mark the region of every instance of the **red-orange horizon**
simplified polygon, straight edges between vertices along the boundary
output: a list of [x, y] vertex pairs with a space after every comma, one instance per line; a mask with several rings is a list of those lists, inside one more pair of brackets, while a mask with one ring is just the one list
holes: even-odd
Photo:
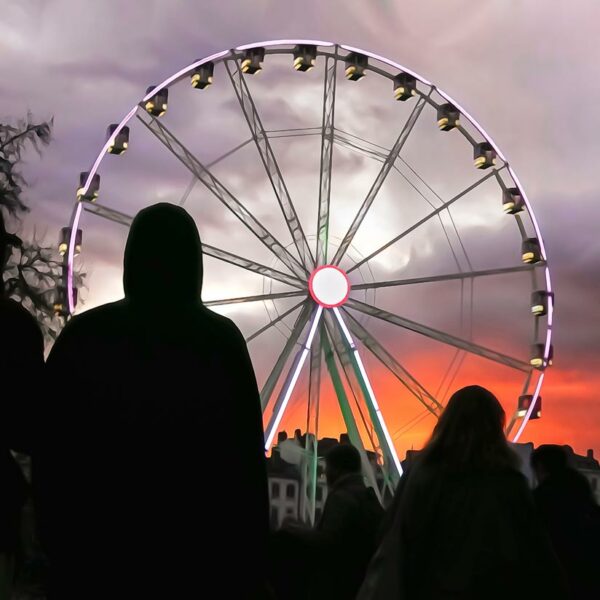
[[[579, 454], [585, 454], [588, 449], [593, 449], [597, 455], [600, 450], [600, 441], [597, 436], [599, 429], [600, 411], [589, 403], [590, 390], [600, 385], [600, 374], [593, 374], [555, 367], [548, 372], [541, 392], [543, 403], [541, 420], [530, 420], [519, 442], [533, 442], [536, 446], [546, 442], [570, 446]], [[422, 408], [408, 392], [399, 399], [397, 384], [388, 375], [383, 376], [383, 370], [370, 373], [389, 429], [392, 434], [413, 418]], [[516, 406], [515, 382], [493, 378], [481, 368], [479, 375], [472, 371], [459, 375], [452, 386], [450, 394], [466, 385], [479, 384], [491, 390], [500, 400], [506, 412], [508, 422]], [[338, 437], [346, 431], [334, 392], [322, 387], [320, 404], [319, 437]], [[427, 416], [394, 441], [401, 459], [405, 454], [407, 449], [420, 449], [430, 436], [435, 423], [433, 416]], [[291, 434], [295, 429], [306, 430], [306, 398], [297, 395], [285, 415], [279, 429]], [[397, 397], [395, 403], [392, 394]]]

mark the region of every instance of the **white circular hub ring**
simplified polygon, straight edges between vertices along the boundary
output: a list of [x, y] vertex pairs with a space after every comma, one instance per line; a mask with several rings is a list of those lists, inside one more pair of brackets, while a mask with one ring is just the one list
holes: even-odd
[[345, 303], [349, 296], [351, 285], [345, 272], [337, 266], [331, 265], [323, 265], [316, 269], [311, 275], [309, 281], [309, 290], [312, 297], [319, 305], [325, 308], [331, 308], [338, 307]]

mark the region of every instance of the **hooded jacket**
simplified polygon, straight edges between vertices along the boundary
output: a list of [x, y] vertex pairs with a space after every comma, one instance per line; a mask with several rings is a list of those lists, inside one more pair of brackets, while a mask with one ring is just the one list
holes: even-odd
[[136, 597], [164, 592], [170, 597], [198, 595], [216, 579], [230, 597], [260, 598], [268, 525], [268, 498], [259, 394], [245, 342], [235, 324], [205, 308], [201, 303], [202, 259], [200, 240], [194, 221], [182, 208], [161, 203], [140, 212], [134, 219], [127, 242], [124, 261], [124, 299], [80, 314], [69, 322], [55, 344], [47, 363], [47, 379], [54, 382], [54, 395], [47, 409], [45, 447], [37, 462], [43, 539], [53, 565], [54, 585], [61, 598], [75, 595], [78, 583], [95, 581], [90, 597], [115, 597], [115, 588]]

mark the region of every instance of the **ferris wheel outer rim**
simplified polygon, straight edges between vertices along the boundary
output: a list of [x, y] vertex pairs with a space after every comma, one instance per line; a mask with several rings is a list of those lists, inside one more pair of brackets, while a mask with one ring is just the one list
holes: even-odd
[[[514, 170], [503, 153], [491, 137], [476, 119], [448, 94], [417, 73], [398, 63], [380, 55], [352, 46], [316, 40], [285, 39], [266, 41], [236, 46], [234, 50], [245, 50], [257, 47], [269, 47], [279, 45], [297, 45], [301, 44], [330, 47], [335, 46], [351, 52], [357, 52], [381, 62], [389, 66], [412, 75], [420, 81], [436, 90], [440, 95], [454, 105], [492, 146], [499, 156], [506, 164], [510, 175], [520, 191], [540, 246], [541, 255], [545, 262], [544, 267], [547, 291], [549, 291], [546, 339], [544, 347], [544, 361], [548, 362], [551, 346], [554, 308], [553, 291], [545, 246], [539, 225], [530, 201]], [[202, 64], [215, 60], [223, 59], [232, 54], [232, 50], [224, 50], [195, 61], [164, 80], [149, 92], [126, 114], [105, 143], [96, 158], [88, 174], [88, 178], [82, 188], [82, 195], [86, 193], [112, 141], [135, 114], [140, 104]], [[75, 251], [75, 238], [81, 216], [84, 200], [78, 199], [72, 212], [67, 256], [67, 301], [69, 314], [73, 314], [75, 307], [73, 288], [74, 284], [73, 266]], [[531, 402], [512, 441], [517, 442], [525, 429], [537, 402], [546, 372], [541, 370]]]

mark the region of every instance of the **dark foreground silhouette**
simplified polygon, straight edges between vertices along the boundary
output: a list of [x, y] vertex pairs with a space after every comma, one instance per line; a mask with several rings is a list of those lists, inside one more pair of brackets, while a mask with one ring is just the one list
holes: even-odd
[[478, 386], [471, 386], [458, 391], [452, 396], [435, 428], [431, 439], [415, 463], [402, 478], [386, 523], [387, 533], [372, 562], [358, 598], [362, 600], [404, 599], [419, 600], [452, 600], [567, 599], [563, 576], [546, 534], [540, 525], [526, 480], [517, 467], [517, 458], [509, 448], [503, 433], [504, 412], [497, 399], [488, 391]]
[[600, 598], [600, 580], [597, 573], [600, 563], [600, 509], [594, 499], [590, 484], [586, 478], [568, 464], [568, 456], [564, 447], [553, 445], [542, 445], [532, 453], [531, 463], [539, 484], [534, 491], [534, 498], [543, 522], [549, 533], [556, 553], [560, 560], [567, 577], [572, 600], [596, 600]]
[[53, 396], [44, 414], [45, 436], [34, 462], [42, 540], [49, 556], [52, 575], [51, 598], [263, 598], [268, 522], [268, 503], [262, 423], [258, 390], [244, 339], [233, 323], [201, 306], [202, 262], [199, 236], [193, 220], [183, 209], [162, 203], [142, 211], [134, 219], [126, 246], [124, 264], [125, 299], [89, 311], [71, 320], [58, 339], [47, 362], [48, 379], [54, 382]]
[[378, 532], [383, 514], [383, 510], [372, 488], [366, 487], [361, 471], [361, 458], [357, 449], [349, 444], [341, 444], [332, 449], [325, 457], [328, 494], [322, 515], [314, 529], [294, 524], [287, 525], [274, 535], [275, 585], [281, 599], [307, 598], [311, 600], [353, 600], [363, 580], [367, 566], [376, 548]]
[[12, 247], [21, 244], [20, 238], [5, 232], [3, 213], [0, 209], [0, 598], [9, 598], [12, 590], [15, 574], [20, 535], [21, 515], [28, 493], [28, 485], [11, 451], [30, 453], [34, 434], [32, 428], [33, 399], [40, 381], [43, 365], [43, 339], [39, 326], [29, 312], [18, 303], [6, 297], [2, 275]]

